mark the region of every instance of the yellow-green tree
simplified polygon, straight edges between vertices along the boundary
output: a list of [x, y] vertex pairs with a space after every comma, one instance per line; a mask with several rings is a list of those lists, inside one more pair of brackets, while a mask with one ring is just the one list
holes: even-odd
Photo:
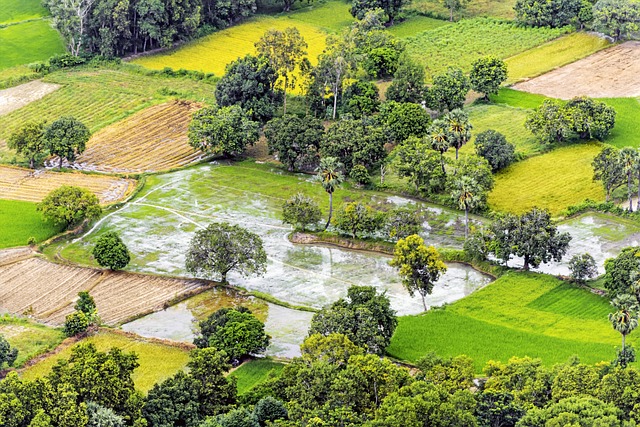
[[412, 297], [416, 291], [421, 295], [424, 308], [427, 311], [425, 296], [431, 294], [435, 283], [447, 269], [438, 252], [433, 246], [426, 246], [423, 239], [419, 235], [415, 234], [398, 241], [396, 245], [393, 258], [390, 263], [390, 265], [398, 268], [404, 286]]

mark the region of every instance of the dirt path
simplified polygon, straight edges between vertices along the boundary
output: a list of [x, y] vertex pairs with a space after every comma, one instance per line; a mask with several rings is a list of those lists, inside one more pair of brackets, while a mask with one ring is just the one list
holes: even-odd
[[27, 105], [30, 103], [42, 98], [48, 94], [53, 92], [62, 86], [55, 84], [45, 83], [40, 80], [37, 80], [4, 90], [0, 90], [0, 116], [5, 115], [11, 112]]
[[514, 85], [515, 89], [562, 99], [570, 99], [577, 96], [586, 96], [598, 98], [631, 97], [640, 97], [640, 41], [630, 41], [598, 52], [588, 57], [522, 83]]

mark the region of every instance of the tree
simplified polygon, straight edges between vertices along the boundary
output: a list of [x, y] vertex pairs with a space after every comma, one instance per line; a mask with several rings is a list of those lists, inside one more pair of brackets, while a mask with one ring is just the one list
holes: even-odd
[[199, 413], [202, 418], [226, 412], [236, 403], [237, 388], [235, 379], [225, 377], [230, 369], [229, 359], [224, 351], [220, 351], [214, 348], [193, 349], [190, 354], [190, 359], [187, 365], [189, 372], [189, 376], [194, 380], [197, 397], [196, 401], [199, 403]]
[[605, 269], [605, 273], [603, 286], [607, 290], [610, 297], [615, 297], [616, 295], [630, 293], [632, 292], [632, 286], [634, 282], [634, 272], [640, 271], [640, 248], [636, 247], [626, 247], [620, 252], [617, 257], [606, 260], [604, 265]]
[[84, 313], [87, 318], [90, 322], [94, 322], [97, 318], [97, 309], [95, 301], [88, 291], [80, 291], [78, 294], [78, 299], [74, 306], [74, 310]]
[[524, 269], [528, 270], [529, 266], [538, 267], [541, 263], [545, 263], [551, 260], [560, 261], [562, 257], [567, 251], [571, 237], [569, 233], [558, 233], [557, 226], [552, 223], [549, 211], [533, 208], [533, 209], [519, 216], [519, 220], [513, 238], [515, 244], [514, 249], [514, 253], [518, 256], [523, 257]]
[[574, 281], [581, 284], [585, 283], [586, 279], [592, 278], [596, 276], [598, 272], [594, 258], [589, 253], [585, 253], [580, 255], [578, 254], [574, 255], [569, 262], [569, 267], [571, 271], [571, 276]]
[[619, 151], [619, 157], [623, 173], [627, 176], [627, 191], [629, 206], [629, 211], [632, 212], [633, 210], [632, 198], [633, 194], [632, 192], [633, 176], [637, 167], [638, 162], [640, 161], [640, 157], [638, 152], [634, 148], [630, 147], [625, 147]]
[[371, 168], [386, 156], [386, 152], [384, 148], [385, 141], [385, 137], [381, 128], [371, 125], [365, 120], [351, 120], [343, 119], [336, 122], [329, 127], [326, 132], [321, 143], [321, 148], [320, 152], [322, 157], [336, 157], [344, 167], [346, 172], [350, 172], [354, 165], [358, 164]]
[[392, 165], [398, 175], [406, 178], [415, 186], [416, 190], [426, 194], [435, 194], [444, 190], [446, 181], [446, 174], [441, 163], [448, 160], [431, 149], [430, 141], [411, 137], [394, 149], [391, 155], [392, 159]]
[[562, 101], [551, 99], [545, 99], [541, 106], [528, 115], [524, 126], [545, 143], [560, 142], [564, 141], [570, 135], [570, 127]]
[[480, 427], [488, 427], [515, 426], [519, 420], [525, 415], [526, 411], [521, 405], [514, 401], [514, 396], [508, 392], [484, 391], [476, 395], [476, 399], [478, 403], [476, 409], [476, 415], [478, 419], [478, 423]]
[[378, 111], [380, 103], [378, 89], [374, 83], [368, 81], [356, 80], [347, 85], [344, 89], [342, 100], [342, 114], [348, 114], [355, 119], [359, 119], [372, 115]]
[[521, 427], [556, 426], [601, 426], [620, 427], [624, 425], [620, 420], [621, 412], [614, 405], [605, 403], [595, 397], [587, 396], [577, 396], [563, 399], [558, 402], [555, 402], [544, 408], [533, 408], [529, 410], [523, 418], [521, 418], [517, 425]]
[[447, 268], [436, 249], [432, 246], [427, 247], [421, 237], [417, 235], [411, 235], [404, 239], [400, 239], [396, 244], [393, 258], [389, 264], [399, 269], [399, 273], [402, 278], [403, 284], [412, 297], [416, 291], [421, 295], [425, 312], [427, 308], [425, 297], [432, 293], [435, 282], [446, 272]]
[[50, 154], [59, 157], [59, 168], [62, 168], [63, 158], [71, 162], [75, 160], [78, 155], [84, 152], [86, 144], [91, 136], [88, 128], [83, 123], [72, 117], [62, 117], [45, 128], [43, 140]]
[[427, 132], [428, 134], [426, 138], [430, 146], [430, 148], [440, 153], [440, 162], [442, 173], [445, 177], [446, 175], [444, 154], [451, 146], [452, 141], [454, 137], [451, 132], [448, 122], [442, 119], [437, 119], [432, 123]]
[[464, 210], [465, 214], [465, 239], [468, 239], [469, 229], [469, 211], [483, 205], [482, 202], [483, 197], [481, 197], [479, 193], [486, 191], [481, 187], [473, 176], [467, 175], [462, 175], [453, 177], [451, 193], [451, 197], [457, 204], [460, 209]]
[[460, 109], [456, 109], [446, 114], [443, 119], [448, 123], [449, 137], [449, 146], [455, 148], [456, 152], [456, 161], [458, 158], [459, 149], [469, 141], [471, 137], [471, 130], [473, 127], [469, 121], [467, 113]]
[[225, 414], [218, 417], [218, 422], [220, 427], [261, 427], [256, 417], [248, 409], [244, 408], [236, 408]]
[[480, 58], [473, 62], [469, 78], [472, 89], [484, 95], [484, 99], [488, 101], [490, 94], [497, 94], [500, 86], [507, 78], [507, 67], [504, 61], [496, 57], [489, 56]]
[[379, 8], [382, 9], [387, 16], [389, 25], [393, 25], [395, 19], [402, 7], [409, 3], [409, 0], [353, 0], [351, 9], [350, 10], [351, 14], [358, 19], [362, 19], [365, 15], [367, 11]]
[[598, 0], [593, 7], [593, 27], [598, 31], [606, 34], [614, 38], [614, 41], [630, 37], [632, 33], [637, 32], [640, 24], [640, 6], [635, 2], [627, 0]]
[[625, 347], [625, 340], [627, 335], [637, 328], [638, 324], [638, 303], [635, 297], [628, 294], [620, 294], [611, 301], [612, 306], [617, 310], [613, 313], [609, 313], [608, 317], [614, 329], [620, 333], [622, 338], [622, 350], [624, 353]]
[[354, 239], [361, 233], [368, 234], [372, 234], [382, 229], [385, 219], [385, 214], [359, 202], [352, 202], [347, 204], [338, 212], [333, 221], [336, 228], [344, 232], [349, 232]]
[[581, 139], [588, 139], [595, 138], [602, 141], [609, 135], [615, 124], [616, 110], [603, 102], [594, 100], [586, 97], [576, 97], [566, 103], [564, 107], [569, 122], [572, 130]]
[[336, 157], [325, 157], [321, 159], [319, 167], [317, 169], [317, 177], [324, 189], [329, 195], [329, 214], [327, 222], [325, 226], [325, 230], [327, 229], [331, 221], [333, 209], [333, 194], [338, 186], [343, 182], [344, 178], [343, 174], [341, 170], [343, 166]]
[[199, 405], [197, 385], [194, 379], [183, 371], [179, 371], [176, 375], [154, 385], [149, 392], [142, 412], [151, 427], [172, 427], [176, 425], [181, 425], [187, 427], [194, 427], [198, 426], [201, 420], [199, 413]]
[[432, 109], [440, 112], [451, 111], [457, 108], [462, 108], [467, 94], [470, 88], [470, 84], [468, 79], [461, 69], [450, 67], [447, 71], [434, 77], [432, 86], [429, 88], [427, 96], [427, 105]]
[[[282, 31], [275, 29], [271, 29], [266, 32], [255, 45], [257, 52], [262, 56], [267, 58], [271, 67], [283, 80], [281, 86], [283, 90], [283, 106], [284, 114], [286, 114], [286, 97], [287, 89], [293, 89], [295, 86], [295, 79], [293, 73], [306, 55], [308, 45], [296, 27], [289, 27]], [[288, 10], [286, 4], [284, 10]]]
[[389, 140], [397, 144], [401, 143], [411, 136], [421, 138], [425, 136], [431, 120], [429, 115], [426, 110], [419, 105], [408, 102], [403, 102], [387, 101], [382, 104], [380, 110], [378, 117]]
[[387, 100], [403, 103], [414, 103], [419, 104], [425, 99], [427, 91], [425, 84], [426, 75], [423, 67], [407, 58], [403, 58], [398, 66], [391, 84], [388, 88], [385, 95]]
[[365, 348], [355, 344], [345, 335], [341, 333], [330, 333], [326, 335], [319, 333], [315, 333], [308, 336], [300, 347], [301, 354], [303, 359], [312, 363], [315, 361], [325, 362], [334, 365], [343, 366], [347, 364], [351, 356], [365, 354]]
[[517, 0], [514, 9], [516, 13], [516, 21], [521, 24], [529, 26], [540, 27], [561, 27], [571, 24], [577, 17], [581, 9], [581, 4], [580, 0]]
[[270, 340], [264, 329], [264, 324], [253, 315], [250, 310], [240, 306], [240, 309], [228, 308], [222, 308], [213, 313], [205, 320], [200, 323], [200, 334], [193, 342], [200, 348], [212, 347], [225, 352], [233, 364], [237, 365], [241, 359], [251, 354], [259, 354], [264, 352], [268, 346]]
[[304, 231], [307, 226], [317, 224], [321, 218], [321, 211], [317, 203], [311, 198], [306, 196], [301, 193], [298, 193], [287, 200], [283, 206], [283, 223], [290, 224], [297, 228], [298, 226]]
[[18, 350], [10, 345], [3, 335], [0, 335], [0, 370], [6, 362], [8, 367], [12, 367], [17, 358], [18, 354]]
[[340, 299], [331, 305], [324, 307], [313, 316], [310, 329], [308, 335], [319, 334], [326, 336], [333, 334], [343, 334], [355, 345], [365, 348], [370, 353], [382, 355], [389, 343], [397, 325], [396, 312], [391, 309], [389, 298], [383, 293], [379, 295], [373, 287], [363, 286], [351, 286], [347, 292], [347, 299]]
[[76, 224], [85, 219], [90, 220], [98, 218], [102, 211], [100, 207], [98, 197], [87, 190], [81, 188], [70, 186], [62, 186], [57, 189], [50, 192], [45, 199], [37, 205], [37, 210], [41, 211], [45, 220], [50, 220], [67, 228], [72, 225]]
[[270, 154], [276, 153], [279, 161], [285, 165], [289, 171], [311, 169], [317, 165], [318, 157], [318, 153], [324, 132], [324, 127], [321, 120], [311, 117], [284, 116], [280, 118], [275, 118], [268, 122], [264, 131]]
[[255, 275], [261, 275], [265, 272], [267, 259], [262, 240], [259, 236], [236, 225], [231, 225], [227, 223], [211, 223], [205, 229], [197, 231], [191, 242], [186, 257], [186, 268], [188, 272], [209, 278], [215, 275], [220, 275], [223, 283], [227, 283], [227, 274], [231, 271], [235, 271], [244, 276]]
[[54, 25], [60, 33], [67, 44], [67, 48], [72, 55], [79, 56], [81, 52], [84, 39], [86, 35], [87, 21], [90, 11], [96, 0], [67, 0], [63, 1], [49, 0], [45, 0], [44, 4], [52, 14]]
[[592, 163], [592, 166], [594, 170], [593, 180], [601, 181], [604, 187], [606, 195], [606, 201], [609, 202], [612, 192], [617, 188], [624, 184], [624, 171], [620, 157], [619, 150], [613, 147], [607, 146], [595, 157]]
[[218, 108], [204, 108], [194, 113], [189, 128], [189, 143], [193, 148], [209, 154], [227, 156], [236, 156], [242, 154], [248, 145], [252, 145], [259, 137], [259, 123], [250, 119], [250, 115], [237, 105]]
[[250, 114], [252, 120], [264, 123], [272, 118], [275, 112], [275, 106], [279, 101], [279, 94], [274, 90], [277, 78], [277, 71], [272, 68], [267, 58], [247, 55], [243, 58], [240, 58], [232, 62], [226, 67], [225, 74], [216, 85], [215, 96], [218, 106], [225, 107], [237, 105]]
[[277, 420], [286, 420], [288, 417], [288, 413], [284, 404], [280, 401], [268, 395], [267, 397], [263, 398], [255, 405], [254, 414], [257, 420], [261, 426], [265, 426], [267, 422], [271, 423]]
[[107, 232], [98, 239], [92, 251], [92, 254], [98, 264], [103, 267], [106, 267], [112, 270], [119, 270], [125, 268], [130, 261], [130, 255], [126, 246], [115, 232]]
[[442, 0], [443, 5], [448, 9], [449, 9], [450, 15], [450, 22], [453, 22], [454, 18], [454, 13], [462, 10], [466, 7], [470, 0]]
[[29, 159], [30, 168], [34, 169], [36, 164], [40, 163], [46, 152], [46, 145], [44, 139], [45, 122], [30, 122], [25, 124], [11, 135], [7, 142], [8, 148], [14, 150], [19, 154], [23, 155]]
[[93, 402], [87, 402], [87, 414], [89, 419], [86, 427], [125, 427], [125, 423], [123, 418], [115, 413], [112, 409], [104, 407]]
[[486, 159], [494, 172], [495, 172], [508, 166], [515, 160], [515, 146], [507, 141], [504, 135], [494, 130], [487, 130], [477, 135], [474, 143], [477, 155], [478, 155]]
[[86, 315], [86, 314], [80, 311], [76, 311], [66, 316], [63, 330], [65, 335], [68, 337], [70, 337], [86, 332], [90, 325], [90, 321]]
[[422, 231], [423, 217], [419, 211], [410, 208], [398, 207], [387, 214], [386, 231], [389, 237], [395, 240], [403, 239], [413, 234], [417, 234]]

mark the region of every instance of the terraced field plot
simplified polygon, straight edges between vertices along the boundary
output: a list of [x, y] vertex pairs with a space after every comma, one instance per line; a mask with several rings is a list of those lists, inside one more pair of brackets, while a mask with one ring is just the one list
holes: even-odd
[[0, 90], [0, 116], [4, 115], [27, 105], [30, 103], [42, 98], [48, 94], [58, 89], [60, 86], [55, 84], [45, 83], [41, 81], [35, 81], [3, 90]]
[[188, 128], [192, 113], [199, 108], [200, 104], [178, 101], [174, 101], [148, 108], [119, 123], [110, 126], [95, 134], [88, 143], [86, 151], [79, 157], [73, 166], [81, 169], [108, 172], [140, 173], [166, 170], [186, 165], [201, 158], [204, 153], [194, 150], [188, 143]]
[[51, 350], [57, 346], [64, 339], [64, 335], [61, 330], [52, 328], [34, 323], [22, 318], [18, 318], [3, 314], [0, 318], [0, 335], [7, 339], [10, 345], [18, 349], [18, 358], [14, 366], [19, 367], [26, 361], [38, 355]]
[[45, 198], [49, 192], [63, 185], [77, 186], [87, 189], [97, 195], [102, 204], [114, 203], [127, 197], [135, 189], [136, 180], [106, 176], [77, 173], [64, 173], [41, 170], [33, 170], [4, 166], [0, 166], [0, 199], [18, 200], [34, 202], [38, 202]]
[[577, 96], [586, 96], [598, 98], [633, 97], [640, 97], [640, 42], [630, 41], [598, 52], [588, 57], [560, 68], [528, 81], [515, 85], [514, 88], [523, 91], [541, 94], [551, 97], [565, 99], [570, 99]]
[[203, 289], [203, 282], [196, 280], [184, 280], [76, 267], [54, 264], [39, 258], [33, 258], [0, 267], [0, 309], [17, 315], [28, 314], [43, 322], [54, 325], [61, 325], [64, 321], [65, 316], [71, 313], [78, 291], [90, 291], [95, 300], [99, 314], [103, 322], [110, 325], [116, 325], [138, 315], [161, 309], [166, 302], [180, 296], [198, 292]]

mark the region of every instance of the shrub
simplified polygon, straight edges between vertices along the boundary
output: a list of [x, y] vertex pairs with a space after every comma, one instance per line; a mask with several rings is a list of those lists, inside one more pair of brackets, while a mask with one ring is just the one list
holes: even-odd
[[283, 403], [280, 401], [270, 396], [261, 399], [256, 405], [254, 409], [254, 415], [262, 427], [268, 422], [272, 422], [279, 419], [285, 419], [288, 417], [288, 413]]
[[93, 249], [92, 254], [99, 265], [114, 270], [118, 270], [127, 266], [130, 261], [130, 255], [126, 246], [115, 232], [107, 232], [97, 240], [95, 247]]
[[358, 164], [359, 165], [354, 165], [349, 174], [349, 177], [357, 183], [364, 186], [371, 184], [371, 178], [369, 173], [366, 167]]
[[333, 221], [334, 224], [341, 232], [350, 233], [354, 239], [360, 234], [372, 234], [378, 231], [383, 227], [385, 219], [385, 214], [370, 207], [358, 202], [354, 202], [344, 205], [342, 209], [338, 211]]
[[576, 254], [572, 257], [569, 263], [569, 267], [571, 271], [571, 276], [574, 281], [578, 283], [584, 283], [587, 279], [595, 277], [598, 273], [596, 264], [594, 259], [589, 253], [585, 253], [581, 255]]
[[86, 314], [80, 311], [77, 311], [66, 316], [63, 330], [65, 335], [69, 337], [77, 335], [86, 332], [90, 324], [90, 322]]
[[311, 198], [299, 193], [287, 200], [283, 206], [283, 223], [290, 224], [295, 227], [299, 227], [304, 231], [308, 225], [317, 224], [321, 218], [321, 211], [317, 203]]
[[475, 142], [476, 153], [480, 156], [486, 159], [494, 172], [509, 166], [515, 159], [515, 146], [507, 141], [504, 135], [494, 130], [488, 130], [477, 134]]
[[0, 335], [0, 370], [5, 363], [9, 366], [13, 366], [18, 355], [18, 350], [10, 345], [8, 341], [3, 337], [5, 336]]

